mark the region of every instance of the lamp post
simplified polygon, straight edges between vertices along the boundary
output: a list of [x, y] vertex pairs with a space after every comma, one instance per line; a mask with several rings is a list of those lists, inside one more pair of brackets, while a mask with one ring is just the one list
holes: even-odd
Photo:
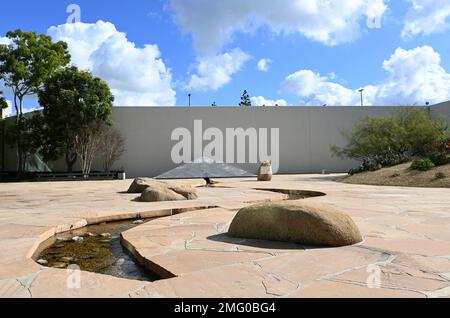
[[361, 95], [361, 106], [364, 106], [363, 95], [364, 89], [363, 88], [359, 90], [359, 91]]
[[188, 94], [189, 104], [189, 108], [191, 105], [191, 98], [192, 94], [190, 93]]

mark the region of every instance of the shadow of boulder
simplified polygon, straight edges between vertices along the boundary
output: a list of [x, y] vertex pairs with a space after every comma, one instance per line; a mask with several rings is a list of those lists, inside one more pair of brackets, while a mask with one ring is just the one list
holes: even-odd
[[207, 237], [207, 239], [212, 241], [230, 244], [240, 246], [265, 249], [280, 250], [302, 250], [309, 249], [326, 248], [324, 247], [316, 246], [312, 246], [300, 244], [283, 242], [252, 239], [235, 238], [228, 235], [228, 233], [219, 234]]

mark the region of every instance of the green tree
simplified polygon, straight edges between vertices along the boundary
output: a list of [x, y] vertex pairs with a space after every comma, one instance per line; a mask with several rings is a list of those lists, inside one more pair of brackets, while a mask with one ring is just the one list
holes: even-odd
[[53, 43], [51, 37], [43, 34], [39, 35], [34, 32], [24, 32], [20, 30], [7, 32], [6, 37], [10, 40], [10, 45], [0, 45], [0, 80], [3, 80], [6, 86], [11, 88], [14, 96], [13, 103], [16, 113], [16, 122], [13, 128], [15, 135], [11, 141], [17, 147], [18, 167], [18, 172], [23, 173], [25, 165], [25, 158], [28, 150], [24, 148], [27, 144], [23, 138], [24, 132], [29, 130], [28, 123], [24, 118], [23, 114], [25, 97], [36, 94], [46, 79], [56, 70], [66, 65], [70, 62], [70, 55], [67, 49], [67, 44], [63, 42]]
[[241, 98], [241, 101], [239, 105], [241, 107], [251, 107], [252, 105], [249, 94], [248, 94], [247, 90], [244, 90], [243, 94]]
[[393, 118], [377, 116], [369, 116], [356, 123], [355, 127], [350, 132], [346, 131], [342, 133], [347, 140], [347, 145], [342, 148], [335, 146], [332, 149], [335, 155], [342, 157], [358, 160], [362, 160], [370, 158], [374, 158], [387, 152], [393, 152], [401, 154], [406, 153], [408, 149], [406, 139], [406, 130], [396, 122]]
[[407, 146], [409, 147], [410, 151], [413, 156], [427, 156], [434, 152], [439, 151], [444, 147], [444, 144], [448, 137], [448, 127], [447, 122], [444, 118], [432, 119], [427, 112], [419, 108], [408, 109], [404, 109], [394, 112], [393, 116], [400, 126], [401, 126], [405, 129], [406, 133]]
[[41, 137], [39, 133], [41, 127], [43, 122], [41, 116], [35, 115], [36, 116], [28, 115], [30, 116], [25, 116], [18, 122], [8, 127], [5, 132], [5, 140], [7, 144], [13, 144], [17, 141], [17, 136], [20, 132], [21, 139], [22, 153], [21, 153], [25, 167], [26, 160], [30, 157], [37, 153], [41, 147], [42, 143]]
[[365, 118], [358, 122], [350, 132], [342, 133], [347, 140], [347, 145], [344, 147], [332, 146], [332, 152], [339, 157], [358, 160], [363, 162], [362, 170], [376, 169], [380, 167], [398, 164], [411, 159], [416, 156], [426, 156], [443, 148], [444, 142], [448, 136], [447, 126], [444, 120], [438, 119], [433, 119], [423, 110], [419, 108], [406, 108], [402, 110], [394, 112], [391, 116], [386, 117], [376, 116], [370, 116]]
[[107, 84], [99, 78], [95, 77], [89, 72], [79, 70], [74, 66], [57, 71], [45, 81], [43, 88], [39, 92], [39, 103], [43, 108], [42, 115], [44, 124], [41, 129], [41, 134], [43, 142], [41, 153], [46, 161], [54, 161], [64, 156], [70, 172], [78, 157], [81, 161], [83, 172], [89, 172], [97, 145], [95, 136], [100, 133], [102, 124], [111, 124], [111, 117], [114, 98]]

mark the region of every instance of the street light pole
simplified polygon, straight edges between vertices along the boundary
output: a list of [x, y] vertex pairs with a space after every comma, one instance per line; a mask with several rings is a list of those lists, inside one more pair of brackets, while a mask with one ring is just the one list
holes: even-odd
[[189, 108], [191, 105], [191, 95], [192, 97], [191, 93], [188, 94], [189, 102]]
[[361, 105], [363, 108], [364, 104], [363, 95], [364, 89], [360, 89], [359, 91], [361, 95]]

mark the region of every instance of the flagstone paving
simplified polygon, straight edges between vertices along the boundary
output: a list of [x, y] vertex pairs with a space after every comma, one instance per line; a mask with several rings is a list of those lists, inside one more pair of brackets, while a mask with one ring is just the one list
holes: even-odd
[[[221, 180], [217, 188], [198, 188], [199, 199], [194, 201], [143, 203], [135, 200], [138, 195], [125, 193], [131, 181], [37, 183], [16, 183], [0, 184], [0, 297], [450, 297], [450, 189], [433, 189], [365, 186], [335, 183], [332, 176], [310, 175], [274, 176], [273, 181], [265, 183], [257, 182], [250, 178]], [[359, 227], [365, 239], [360, 245], [338, 248], [319, 248], [283, 243], [229, 238], [226, 234], [232, 219], [240, 208], [256, 202], [284, 200], [287, 195], [253, 189], [274, 189], [305, 190], [323, 192], [327, 195], [308, 199], [335, 206], [347, 212]], [[81, 271], [80, 286], [73, 286], [74, 272], [69, 270], [51, 269], [39, 265], [31, 258], [37, 253], [42, 242], [57, 233], [91, 224], [141, 217], [155, 218], [122, 234], [123, 243], [141, 263], [167, 279], [151, 282], [134, 281]], [[204, 185], [203, 180], [178, 181], [198, 186]]]

